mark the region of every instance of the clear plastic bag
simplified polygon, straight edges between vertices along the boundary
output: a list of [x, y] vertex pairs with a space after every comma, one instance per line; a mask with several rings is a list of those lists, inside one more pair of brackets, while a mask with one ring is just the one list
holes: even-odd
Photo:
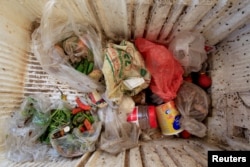
[[[102, 124], [99, 120], [95, 112], [89, 111], [92, 116], [90, 120], [94, 122], [89, 122], [90, 115], [86, 114], [87, 111], [78, 113], [71, 115], [72, 111], [68, 103], [61, 101], [56, 102], [53, 107], [57, 110], [53, 112], [51, 118], [52, 120], [48, 130], [50, 130], [49, 135], [49, 140], [52, 146], [61, 156], [66, 157], [75, 157], [80, 156], [87, 152], [91, 152], [95, 150], [95, 145], [101, 132]], [[91, 129], [81, 132], [79, 126], [83, 124], [85, 119], [88, 119], [88, 123], [92, 124], [91, 125]], [[57, 124], [57, 128], [51, 130], [52, 127], [55, 127]], [[78, 123], [81, 122], [81, 124]]]
[[135, 40], [135, 44], [138, 49], [141, 53], [145, 61], [145, 63], [146, 67], [151, 74], [152, 78], [150, 85], [150, 90], [151, 88], [152, 92], [156, 94], [166, 102], [170, 101], [176, 97], [176, 93], [179, 88], [181, 84], [183, 79], [182, 78], [183, 70], [180, 64], [175, 59], [165, 46], [154, 43], [142, 38], [138, 38]]
[[207, 55], [205, 49], [205, 38], [199, 33], [197, 33], [186, 31], [180, 33], [171, 41], [169, 45], [169, 49], [177, 60], [181, 63], [185, 70], [185, 74], [189, 74], [191, 72], [197, 72], [201, 70], [203, 64], [207, 58]]
[[95, 147], [96, 141], [97, 141], [101, 131], [102, 125], [100, 121], [93, 123], [93, 130], [90, 134], [90, 132], [83, 132], [85, 133], [80, 132], [78, 128], [74, 128], [72, 133], [69, 133], [61, 137], [57, 138], [53, 138], [53, 135], [62, 129], [57, 129], [53, 132], [51, 133], [50, 138], [51, 143], [54, 149], [56, 149], [59, 154], [65, 157], [75, 157], [80, 156], [87, 152], [90, 152], [95, 151]]
[[[42, 16], [40, 27], [33, 32], [32, 37], [32, 41], [34, 53], [43, 68], [46, 72], [62, 82], [69, 84], [72, 87], [80, 91], [85, 92], [90, 92], [96, 90], [103, 90], [104, 86], [100, 83], [87, 75], [75, 70], [73, 66], [68, 62], [75, 62], [79, 57], [79, 55], [92, 56], [93, 62], [94, 63], [93, 68], [96, 69], [101, 69], [103, 64], [103, 57], [101, 53], [102, 49], [101, 42], [101, 37], [93, 27], [81, 17], [73, 17], [72, 10], [68, 5], [67, 1], [48, 1], [45, 6]], [[76, 40], [72, 38], [77, 38], [77, 42]], [[61, 45], [63, 47], [58, 47]]]
[[37, 143], [37, 139], [44, 133], [50, 122], [50, 110], [52, 106], [48, 97], [41, 94], [40, 95], [36, 95], [28, 97], [24, 100], [20, 108], [15, 112], [13, 116], [8, 119], [5, 126], [8, 130], [6, 132], [7, 137], [5, 143], [7, 149], [6, 154], [7, 158], [13, 161], [20, 162], [30, 161], [37, 160], [42, 160], [48, 158], [49, 154], [48, 155], [49, 148], [48, 146]]
[[140, 131], [137, 125], [135, 124], [129, 123], [125, 121], [127, 120], [120, 119], [118, 115], [118, 111], [108, 106], [107, 108], [106, 106], [106, 110], [102, 110], [105, 114], [105, 129], [103, 133], [101, 134], [100, 145], [100, 149], [101, 149], [112, 154], [117, 154], [128, 149], [138, 146]]
[[178, 92], [177, 97], [175, 100], [175, 103], [178, 110], [181, 114], [182, 115], [181, 120], [181, 128], [186, 130], [192, 134], [197, 136], [200, 137], [204, 137], [206, 134], [206, 127], [202, 122], [206, 117], [208, 113], [209, 105], [210, 101], [208, 97], [208, 96], [204, 90], [192, 83], [186, 82], [184, 82], [181, 86]]

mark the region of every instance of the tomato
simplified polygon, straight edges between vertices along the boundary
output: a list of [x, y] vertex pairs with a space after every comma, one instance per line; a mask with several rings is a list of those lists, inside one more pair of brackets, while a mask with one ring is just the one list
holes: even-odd
[[81, 132], [83, 133], [86, 129], [85, 130], [84, 125], [81, 125], [78, 127], [80, 131]]
[[191, 135], [188, 131], [184, 130], [181, 132], [181, 137], [185, 139], [191, 138], [190, 137]]
[[198, 79], [198, 85], [202, 87], [202, 88], [206, 88], [205, 89], [210, 87], [212, 83], [212, 82], [211, 78], [204, 73], [201, 73]]

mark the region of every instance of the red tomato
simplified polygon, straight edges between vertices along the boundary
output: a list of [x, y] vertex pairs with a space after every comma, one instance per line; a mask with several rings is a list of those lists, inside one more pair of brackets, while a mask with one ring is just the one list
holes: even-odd
[[80, 124], [79, 129], [82, 133], [86, 130], [82, 124], [81, 126]]
[[203, 88], [209, 88], [211, 86], [212, 82], [211, 78], [204, 73], [201, 73], [199, 77], [198, 82], [199, 86], [201, 86]]
[[181, 137], [185, 139], [188, 139], [191, 135], [188, 131], [184, 130], [181, 132]]

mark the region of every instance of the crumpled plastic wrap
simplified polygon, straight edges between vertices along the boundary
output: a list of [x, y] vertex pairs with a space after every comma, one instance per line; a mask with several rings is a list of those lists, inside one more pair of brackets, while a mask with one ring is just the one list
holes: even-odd
[[5, 145], [7, 150], [6, 153], [7, 158], [13, 161], [17, 162], [21, 162], [37, 160], [42, 160], [47, 159], [50, 155], [49, 153], [50, 149], [47, 145], [43, 145], [36, 140], [44, 133], [50, 122], [49, 115], [50, 117], [50, 110], [52, 106], [47, 96], [41, 95], [36, 95], [28, 97], [24, 100], [20, 108], [6, 121], [5, 120], [6, 126], [5, 124], [6, 130], [6, 138]]
[[109, 106], [102, 110], [102, 112], [105, 112], [105, 124], [104, 122], [105, 129], [103, 133], [102, 131], [100, 142], [100, 149], [101, 149], [112, 154], [117, 154], [128, 149], [138, 146], [140, 131], [139, 127], [135, 124], [129, 123], [125, 121], [127, 120], [122, 119], [118, 116], [118, 112], [117, 109], [114, 109]]
[[183, 67], [186, 75], [192, 72], [197, 72], [201, 70], [203, 64], [207, 58], [207, 54], [205, 50], [205, 38], [199, 33], [185, 31], [180, 33], [171, 41], [169, 45], [169, 49], [177, 60], [178, 60]]
[[204, 90], [192, 83], [186, 82], [184, 82], [181, 86], [178, 92], [177, 97], [175, 100], [175, 103], [178, 110], [181, 114], [181, 128], [186, 130], [190, 133], [196, 136], [201, 137], [205, 137], [207, 128], [206, 127], [202, 122], [206, 117], [209, 111], [209, 107], [210, 101], [208, 97], [208, 96]]
[[82, 92], [90, 92], [96, 90], [103, 90], [104, 86], [100, 83], [87, 75], [80, 72], [74, 69], [70, 62], [74, 64], [80, 56], [87, 56], [92, 57], [94, 64], [94, 69], [101, 69], [103, 64], [103, 56], [101, 53], [102, 50], [101, 37], [93, 27], [89, 24], [81, 17], [76, 17], [70, 12], [73, 12], [67, 4], [63, 1], [48, 1], [45, 6], [43, 11], [41, 20], [40, 27], [35, 30], [32, 35], [32, 44], [35, 56], [36, 56], [42, 67], [46, 72], [55, 78]]

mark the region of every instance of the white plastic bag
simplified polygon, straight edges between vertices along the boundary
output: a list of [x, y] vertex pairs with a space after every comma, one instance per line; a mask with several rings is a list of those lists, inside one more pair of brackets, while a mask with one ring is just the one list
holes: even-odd
[[185, 31], [180, 33], [171, 41], [169, 45], [169, 49], [177, 60], [178, 60], [183, 67], [185, 71], [185, 74], [189, 74], [191, 72], [197, 72], [201, 70], [203, 64], [207, 58], [207, 55], [205, 49], [205, 40], [203, 36], [199, 33], [189, 32], [190, 31]]
[[[40, 27], [36, 29], [32, 35], [32, 42], [35, 55], [41, 64], [41, 65], [46, 72], [62, 82], [69, 84], [72, 87], [80, 91], [85, 92], [90, 92], [96, 89], [101, 90], [105, 88], [98, 82], [92, 79], [89, 76], [77, 71], [69, 64], [67, 56], [64, 54], [70, 54], [70, 49], [72, 48], [67, 47], [65, 53], [60, 49], [58, 49], [58, 45], [63, 45], [63, 42], [71, 37], [75, 37], [79, 38], [82, 43], [93, 53], [94, 69], [101, 69], [103, 64], [103, 57], [101, 53], [102, 48], [101, 43], [101, 38], [98, 34], [96, 30], [81, 17], [76, 17], [70, 12], [73, 12], [67, 2], [68, 1], [48, 1], [45, 7], [42, 15]], [[80, 53], [84, 53], [81, 49]]]

